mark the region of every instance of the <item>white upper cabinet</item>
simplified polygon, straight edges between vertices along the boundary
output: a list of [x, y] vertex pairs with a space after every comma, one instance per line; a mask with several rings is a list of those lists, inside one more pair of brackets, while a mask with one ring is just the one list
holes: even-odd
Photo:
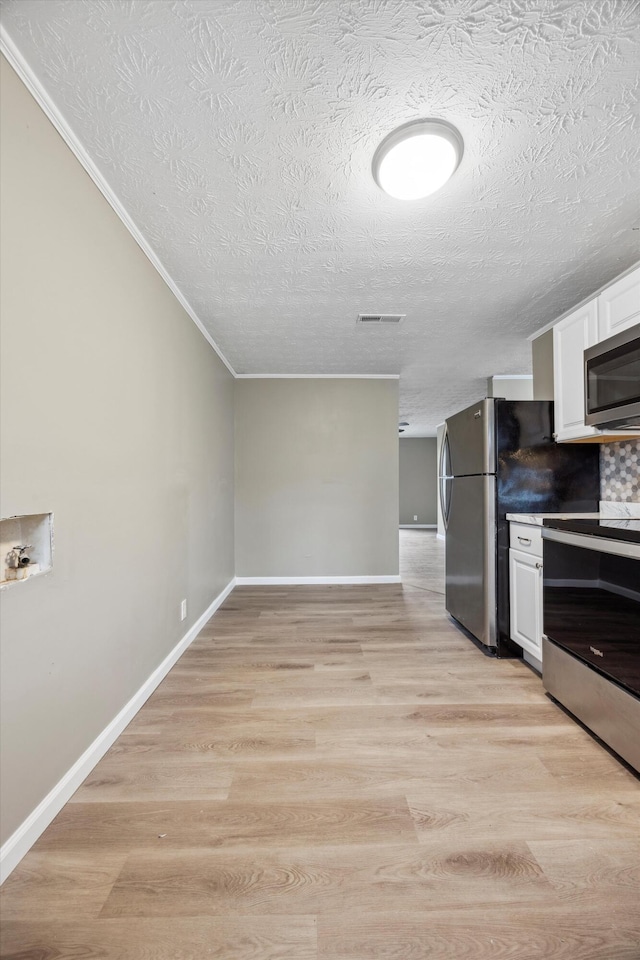
[[555, 424], [555, 440], [560, 441], [598, 442], [638, 437], [638, 431], [618, 429], [599, 429], [585, 424], [584, 350], [640, 322], [640, 266], [630, 273], [612, 284], [595, 297], [558, 321], [553, 327]]
[[606, 339], [640, 322], [640, 267], [604, 290], [597, 299], [598, 303], [598, 342]]
[[563, 318], [553, 328], [554, 366], [554, 397], [555, 437], [557, 441], [562, 441], [599, 436], [599, 430], [585, 425], [584, 350], [598, 341], [598, 306], [595, 298]]

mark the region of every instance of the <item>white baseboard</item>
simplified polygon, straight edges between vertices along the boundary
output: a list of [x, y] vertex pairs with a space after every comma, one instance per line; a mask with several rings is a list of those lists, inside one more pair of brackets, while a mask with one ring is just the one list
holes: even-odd
[[399, 529], [437, 529], [437, 524], [423, 524], [413, 523], [411, 524], [399, 524]]
[[0, 884], [6, 879], [110, 747], [130, 722], [172, 667], [195, 638], [205, 624], [234, 588], [235, 577], [214, 600], [122, 709], [4, 844], [0, 850]]
[[235, 582], [237, 586], [288, 585], [321, 585], [344, 584], [366, 584], [401, 583], [400, 575], [364, 576], [304, 577], [236, 577]]

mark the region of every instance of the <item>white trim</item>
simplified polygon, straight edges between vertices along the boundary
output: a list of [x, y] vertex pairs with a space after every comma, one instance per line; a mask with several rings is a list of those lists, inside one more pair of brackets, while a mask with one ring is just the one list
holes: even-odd
[[445, 534], [437, 533], [437, 539], [438, 539], [445, 542], [446, 538]]
[[368, 379], [399, 380], [401, 375], [363, 374], [277, 374], [269, 374], [235, 374], [237, 379]]
[[437, 529], [437, 524], [421, 524], [414, 523], [410, 524], [399, 524], [399, 529]]
[[401, 375], [355, 374], [237, 374], [167, 270], [91, 157], [72, 128], [9, 35], [4, 25], [0, 24], [0, 50], [4, 55], [43, 111], [126, 228], [162, 278], [185, 311], [234, 378], [243, 379], [316, 379], [320, 378], [335, 379], [386, 379], [399, 380]]
[[517, 375], [493, 375], [488, 379], [499, 380], [533, 380], [533, 375]]
[[533, 341], [543, 334], [547, 332], [565, 317], [577, 310], [587, 303], [601, 294], [606, 289], [633, 272], [640, 267], [640, 260], [621, 273], [586, 297], [579, 301], [552, 320], [527, 337], [527, 341]]
[[130, 722], [159, 684], [235, 586], [235, 577], [213, 601], [178, 643], [107, 726], [90, 745], [60, 780], [2, 846], [0, 850], [0, 883], [3, 883], [113, 743]]
[[183, 294], [176, 285], [166, 269], [114, 191], [87, 152], [70, 125], [20, 52], [4, 26], [0, 24], [0, 49], [36, 101], [131, 235], [165, 282], [175, 297], [232, 375], [236, 376], [234, 369], [215, 342]]
[[553, 579], [549, 578], [545, 578], [545, 584], [551, 587], [570, 588], [580, 588], [599, 589], [602, 584], [598, 579], [586, 580], [567, 578], [559, 578]]
[[304, 585], [363, 584], [401, 583], [400, 575], [388, 575], [370, 576], [365, 575], [361, 576], [274, 577], [235, 577], [236, 586]]

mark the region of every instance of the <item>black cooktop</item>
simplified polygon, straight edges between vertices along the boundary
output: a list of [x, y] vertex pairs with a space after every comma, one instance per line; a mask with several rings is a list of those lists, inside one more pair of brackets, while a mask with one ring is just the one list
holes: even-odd
[[565, 531], [636, 543], [640, 543], [640, 519], [569, 519], [563, 520], [550, 518], [543, 519], [543, 526]]

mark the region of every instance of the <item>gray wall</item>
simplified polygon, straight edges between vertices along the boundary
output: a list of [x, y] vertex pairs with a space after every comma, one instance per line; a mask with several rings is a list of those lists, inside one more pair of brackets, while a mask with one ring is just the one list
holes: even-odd
[[533, 398], [539, 400], [554, 400], [553, 350], [553, 328], [532, 341]]
[[[433, 438], [399, 438], [399, 524], [437, 524], [437, 439]], [[416, 514], [418, 519], [414, 520]]]
[[249, 379], [236, 381], [236, 572], [239, 577], [396, 575], [398, 571], [398, 385], [396, 380], [334, 379]]
[[[2, 595], [2, 841], [11, 834], [125, 704], [233, 576], [233, 380], [9, 66], [2, 61], [2, 439], [2, 516], [55, 511], [55, 567], [50, 574], [8, 587]], [[188, 598], [188, 620], [179, 622], [180, 599]]]
[[509, 400], [526, 400], [533, 399], [533, 381], [531, 376], [522, 377], [493, 376], [488, 378], [487, 383], [487, 396], [502, 398]]

